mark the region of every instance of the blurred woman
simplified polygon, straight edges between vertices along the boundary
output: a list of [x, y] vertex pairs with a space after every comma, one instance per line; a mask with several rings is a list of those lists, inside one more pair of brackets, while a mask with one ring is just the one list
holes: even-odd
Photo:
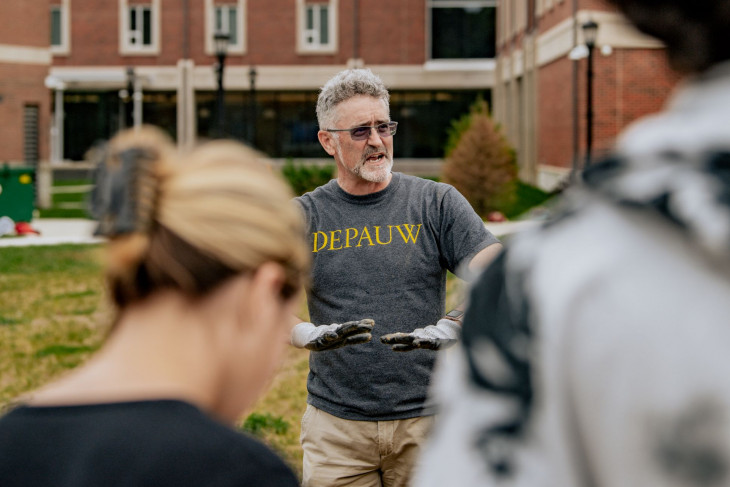
[[414, 485], [420, 487], [443, 486], [558, 487], [689, 487], [730, 486], [730, 181], [730, 0], [610, 0], [638, 29], [663, 41], [670, 65], [686, 75], [663, 110], [631, 125], [619, 138], [611, 157], [584, 170], [582, 181], [564, 193], [557, 217], [541, 228], [514, 237], [503, 254], [480, 276], [471, 292], [460, 345], [442, 363], [434, 383], [442, 410]]
[[146, 128], [122, 133], [110, 142], [97, 173], [97, 183], [92, 199], [92, 209], [99, 222], [99, 233], [108, 236], [107, 283], [118, 312], [106, 345], [83, 367], [30, 395], [25, 402], [0, 420], [0, 484], [4, 486], [54, 485], [58, 486], [135, 485], [298, 486], [295, 475], [277, 456], [260, 443], [227, 427], [258, 397], [273, 374], [289, 339], [288, 321], [309, 266], [298, 212], [292, 205], [289, 189], [258, 161], [259, 155], [233, 142], [211, 142], [185, 156], [177, 155], [171, 142], [157, 130]]

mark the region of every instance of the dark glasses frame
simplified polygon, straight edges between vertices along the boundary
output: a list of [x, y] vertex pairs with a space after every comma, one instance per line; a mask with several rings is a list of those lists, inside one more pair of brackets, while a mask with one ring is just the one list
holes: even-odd
[[325, 131], [332, 132], [349, 132], [352, 140], [357, 141], [367, 140], [370, 136], [372, 129], [375, 129], [377, 134], [381, 137], [389, 137], [396, 134], [398, 122], [390, 121], [391, 122], [386, 122], [372, 126], [360, 126], [347, 129], [325, 129]]

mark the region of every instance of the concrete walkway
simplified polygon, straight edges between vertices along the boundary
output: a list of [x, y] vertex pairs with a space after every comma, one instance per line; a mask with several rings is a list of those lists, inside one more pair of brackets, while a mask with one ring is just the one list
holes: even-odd
[[[30, 235], [15, 237], [0, 237], [0, 247], [69, 244], [88, 244], [104, 242], [103, 238], [93, 237], [93, 232], [96, 227], [96, 221], [84, 219], [37, 219], [32, 222], [32, 227], [39, 231], [41, 235]], [[526, 220], [524, 221], [514, 221], [499, 223], [486, 223], [485, 227], [497, 237], [501, 237], [533, 227], [540, 222]]]
[[103, 242], [103, 238], [94, 237], [93, 232], [96, 227], [96, 222], [91, 220], [81, 219], [35, 219], [31, 224], [32, 227], [40, 232], [40, 235], [27, 235], [15, 237], [9, 237], [7, 236], [0, 238], [0, 247], [32, 246], [66, 244], [87, 244]]

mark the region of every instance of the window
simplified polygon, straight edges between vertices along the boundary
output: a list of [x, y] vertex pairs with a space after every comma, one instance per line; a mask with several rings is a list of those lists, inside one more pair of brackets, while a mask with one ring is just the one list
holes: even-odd
[[69, 28], [68, 17], [69, 13], [68, 4], [69, 0], [62, 0], [62, 2], [54, 4], [50, 8], [50, 41], [51, 53], [55, 55], [64, 54], [68, 54], [69, 50]]
[[129, 8], [129, 17], [128, 44], [133, 47], [148, 46], [152, 46], [152, 12], [150, 6], [134, 6]]
[[496, 0], [430, 0], [429, 4], [430, 22], [430, 51], [431, 59], [475, 59], [494, 58], [496, 53]]
[[56, 47], [60, 46], [62, 43], [62, 11], [60, 6], [52, 6], [51, 9], [51, 46]]
[[237, 37], [238, 32], [237, 29], [237, 8], [234, 6], [215, 6], [215, 27], [213, 31], [228, 34], [229, 38], [229, 44], [235, 45], [238, 42]]
[[206, 53], [210, 55], [215, 53], [213, 37], [216, 32], [221, 32], [229, 35], [229, 40], [228, 53], [244, 54], [246, 49], [244, 29], [245, 25], [245, 0], [229, 0], [225, 3], [212, 0], [205, 0], [206, 22], [205, 37], [204, 41]]
[[298, 4], [299, 26], [298, 52], [303, 53], [331, 53], [336, 52], [336, 14], [337, 4], [336, 0], [324, 1], [319, 2], [304, 0], [297, 0]]
[[305, 44], [310, 47], [318, 48], [329, 44], [329, 29], [328, 25], [329, 7], [328, 5], [313, 4], [305, 6], [305, 27], [304, 32]]
[[131, 5], [129, 0], [120, 0], [120, 39], [121, 53], [137, 55], [142, 54], [159, 54], [159, 42], [160, 0], [152, 0], [146, 3], [136, 2]]

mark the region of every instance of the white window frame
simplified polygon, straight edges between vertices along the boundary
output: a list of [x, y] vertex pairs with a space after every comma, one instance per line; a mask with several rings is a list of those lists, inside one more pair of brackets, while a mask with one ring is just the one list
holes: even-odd
[[[338, 0], [329, 0], [315, 1], [297, 0], [297, 54], [329, 54], [336, 53], [338, 48], [338, 39], [337, 35], [338, 29]], [[319, 5], [326, 5], [328, 9], [328, 33], [329, 41], [326, 45], [318, 42], [315, 44], [308, 43], [306, 40], [308, 33], [306, 26], [306, 12], [308, 6], [316, 6]], [[319, 23], [319, 15], [314, 15], [315, 23]], [[317, 37], [320, 32], [316, 32]]]
[[[506, 20], [507, 28], [502, 36], [498, 26], [499, 20], [499, 15], [501, 10], [507, 10], [504, 5], [511, 0], [456, 0], [458, 1], [426, 0], [426, 51], [429, 61], [439, 62], [445, 60], [441, 59], [434, 59], [430, 58], [432, 51], [433, 34], [431, 29], [432, 25], [432, 11], [437, 8], [460, 8], [479, 7], [496, 8], [495, 26], [496, 31], [495, 41], [498, 45], [500, 42], [500, 37], [503, 36], [507, 39], [511, 38], [513, 31], [509, 16]], [[477, 59], [459, 59], [463, 62], [468, 62], [481, 61]], [[500, 9], [498, 6], [499, 2], [503, 5]]]
[[55, 4], [50, 6], [51, 9], [59, 8], [61, 20], [60, 19], [61, 43], [58, 45], [50, 45], [50, 51], [52, 55], [68, 55], [70, 52], [70, 0], [62, 0], [61, 4]]
[[216, 20], [215, 9], [221, 7], [227, 8], [228, 16], [230, 13], [229, 7], [235, 7], [238, 21], [236, 27], [237, 43], [229, 43], [228, 50], [228, 54], [245, 54], [247, 49], [246, 34], [248, 31], [247, 27], [246, 0], [233, 0], [225, 1], [205, 0], [205, 36], [204, 43], [206, 55], [215, 55], [214, 36], [216, 32], [215, 24]]
[[[146, 4], [136, 3], [130, 6], [128, 0], [119, 0], [119, 38], [120, 54], [125, 55], [158, 55], [160, 51], [161, 11], [160, 4], [160, 0], [148, 0]], [[134, 7], [149, 7], [151, 14], [151, 45], [133, 44], [130, 41], [129, 10]]]

